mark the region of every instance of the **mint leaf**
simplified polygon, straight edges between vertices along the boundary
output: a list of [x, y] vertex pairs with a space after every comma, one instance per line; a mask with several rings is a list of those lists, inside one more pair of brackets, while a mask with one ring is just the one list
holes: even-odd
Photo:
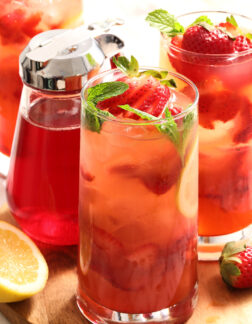
[[133, 112], [134, 113], [138, 116], [145, 120], [154, 121], [158, 120], [160, 119], [152, 115], [138, 109], [132, 107], [127, 104], [123, 105], [119, 105], [119, 107], [127, 111]]
[[161, 80], [160, 83], [169, 87], [172, 87], [177, 88], [177, 87], [176, 83], [174, 79], [170, 79], [168, 80]]
[[183, 118], [183, 141], [184, 141], [191, 129], [191, 128], [193, 125], [195, 121], [196, 116], [194, 111], [193, 111], [189, 113]]
[[[166, 116], [166, 120], [153, 125], [161, 132], [169, 136], [172, 142], [178, 147], [179, 145], [180, 134], [179, 133], [176, 122], [174, 120], [168, 108], [165, 108], [165, 118]], [[134, 108], [128, 105], [119, 105], [119, 107], [123, 109], [134, 113], [140, 117], [145, 120], [152, 121], [158, 121], [161, 119], [142, 111]]]
[[231, 23], [234, 27], [238, 27], [238, 25], [233, 15], [231, 15], [231, 16], [226, 18], [226, 22], [227, 22]]
[[167, 77], [168, 73], [168, 71], [161, 71], [151, 70], [147, 70], [139, 73], [141, 74], [139, 75], [149, 75], [161, 81], [160, 82], [160, 83], [169, 87], [173, 87], [175, 88], [177, 87], [176, 83], [174, 79], [168, 79], [170, 80], [164, 79]]
[[129, 85], [123, 82], [117, 81], [114, 82], [107, 82], [101, 83], [95, 86], [88, 89], [87, 92], [88, 96], [87, 97], [87, 101], [89, 102], [93, 102], [95, 106], [98, 102], [112, 97], [117, 96], [125, 92], [129, 87]]
[[84, 124], [89, 130], [94, 131], [99, 133], [104, 119], [100, 117], [97, 113], [98, 113], [104, 117], [115, 117], [107, 111], [99, 110], [101, 109], [96, 108], [96, 104], [100, 101], [119, 95], [125, 92], [129, 88], [128, 84], [118, 81], [114, 82], [109, 82], [101, 83], [95, 86], [88, 89], [87, 92], [87, 100], [83, 107], [85, 113], [84, 120]]
[[166, 107], [164, 113], [165, 111], [165, 115], [166, 119], [162, 124], [158, 125], [158, 129], [162, 132], [168, 135], [172, 141], [177, 147], [179, 150], [180, 140], [180, 133], [179, 133], [177, 125], [172, 116], [170, 111], [169, 111], [168, 107]]
[[139, 67], [138, 62], [134, 56], [131, 56], [131, 60], [130, 61], [124, 56], [119, 56], [116, 60], [116, 57], [113, 57], [113, 61], [116, 66], [124, 73], [128, 75], [129, 77], [138, 76]]
[[166, 77], [168, 73], [168, 71], [163, 71], [151, 70], [148, 70], [140, 72], [140, 76], [143, 75], [152, 76], [157, 79], [162, 79]]
[[153, 11], [148, 14], [145, 20], [149, 22], [150, 26], [157, 28], [160, 31], [171, 37], [172, 37], [178, 34], [182, 34], [184, 32], [184, 28], [177, 20], [174, 16], [174, 15], [169, 14], [166, 10], [160, 9], [158, 9]]
[[251, 40], [252, 40], [252, 33], [248, 33], [244, 36], [246, 37]]
[[96, 114], [98, 113], [104, 117], [114, 117], [110, 112], [97, 109], [93, 102], [89, 101], [88, 100], [84, 106], [84, 119], [83, 117], [85, 127], [92, 131], [100, 133], [101, 127], [104, 121], [105, 120]]
[[82, 120], [86, 128], [92, 131], [97, 132], [99, 133], [101, 128], [101, 124], [99, 119], [96, 115], [96, 107], [94, 110], [92, 106], [86, 102], [83, 106], [83, 110], [84, 114], [82, 116]]
[[96, 66], [97, 64], [97, 63], [93, 57], [90, 53], [89, 53], [85, 55], [87, 59], [91, 66]]
[[198, 17], [189, 27], [196, 25], [203, 22], [207, 23], [209, 25], [214, 25], [210, 19], [206, 16], [202, 15], [203, 16]]

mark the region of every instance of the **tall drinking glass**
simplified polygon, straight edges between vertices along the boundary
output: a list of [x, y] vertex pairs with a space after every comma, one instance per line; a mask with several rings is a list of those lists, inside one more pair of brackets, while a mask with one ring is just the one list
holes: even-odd
[[[86, 85], [82, 93], [82, 112], [80, 158], [79, 230], [80, 236], [78, 275], [79, 282], [77, 299], [79, 307], [84, 316], [94, 323], [101, 322], [153, 322], [166, 321], [170, 323], [188, 320], [195, 306], [197, 293], [197, 222], [198, 176], [197, 105], [198, 97], [197, 90], [192, 82], [180, 75], [173, 73], [168, 73], [179, 85], [177, 89], [171, 89], [171, 94], [167, 106], [182, 107], [182, 111], [173, 117], [178, 131], [176, 146], [168, 135], [159, 131], [167, 121], [163, 111], [155, 122], [132, 118], [106, 117], [98, 111], [94, 114], [86, 99], [88, 90], [95, 85], [109, 81], [115, 81], [122, 78], [122, 73], [116, 69], [93, 77]], [[87, 125], [89, 121], [98, 118], [101, 126], [99, 131], [91, 130]], [[190, 126], [186, 127], [184, 122], [190, 120]]]
[[0, 3], [0, 175], [6, 175], [8, 171], [8, 158], [10, 154], [16, 120], [22, 87], [22, 83], [19, 77], [18, 70], [18, 59], [21, 52], [32, 37], [39, 33], [50, 29], [67, 28], [71, 28], [82, 24], [82, 0], [73, 0], [69, 2], [68, 0], [21, 0], [17, 1], [13, 0], [1, 0]]
[[[183, 74], [192, 80], [198, 88], [200, 96], [199, 103], [199, 230], [200, 239], [198, 251], [200, 259], [217, 259], [224, 243], [230, 240], [237, 240], [246, 238], [251, 235], [252, 209], [252, 179], [251, 175], [252, 155], [252, 49], [234, 54], [202, 54], [184, 50], [172, 43], [170, 38], [161, 34], [160, 61], [161, 66]], [[179, 22], [184, 26], [188, 26], [199, 16], [208, 16], [215, 25], [226, 21], [226, 17], [232, 15], [227, 12], [193, 12], [178, 17]], [[244, 33], [252, 32], [252, 20], [244, 16], [232, 14]]]

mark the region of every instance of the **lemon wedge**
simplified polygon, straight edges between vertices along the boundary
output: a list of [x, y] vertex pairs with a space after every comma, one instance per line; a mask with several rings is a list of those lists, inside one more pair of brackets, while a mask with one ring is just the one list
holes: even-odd
[[43, 256], [40, 251], [31, 239], [20, 230], [14, 226], [4, 221], [0, 221], [0, 302], [13, 302], [22, 300], [28, 298], [43, 289], [46, 283], [48, 276], [48, 266]]
[[191, 218], [197, 215], [198, 207], [198, 137], [192, 147], [186, 159], [184, 167], [182, 171], [177, 196], [177, 205], [180, 212], [186, 217]]

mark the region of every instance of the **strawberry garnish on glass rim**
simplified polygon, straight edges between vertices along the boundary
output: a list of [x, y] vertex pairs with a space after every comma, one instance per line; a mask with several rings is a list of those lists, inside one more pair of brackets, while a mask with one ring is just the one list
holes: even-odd
[[179, 129], [177, 123], [173, 116], [179, 115], [183, 109], [169, 102], [171, 92], [170, 87], [176, 88], [176, 84], [173, 79], [169, 79], [169, 75], [168, 71], [156, 70], [147, 70], [139, 71], [138, 61], [132, 55], [130, 60], [123, 56], [117, 58], [113, 58], [114, 64], [122, 71], [123, 75], [118, 76], [117, 81], [100, 83], [87, 89], [85, 94], [86, 100], [84, 125], [91, 131], [100, 132], [104, 121], [108, 118], [112, 118], [119, 117], [120, 119], [127, 118], [126, 122], [135, 124], [134, 120], [146, 120], [152, 122], [147, 124], [154, 126], [160, 132], [168, 136], [170, 140], [174, 143], [183, 159], [185, 138], [196, 117], [196, 112], [192, 111], [181, 119], [181, 126], [183, 129], [183, 135]]
[[150, 25], [160, 30], [162, 34], [172, 38], [171, 43], [176, 46], [182, 49], [193, 52], [207, 54], [229, 54], [242, 52], [252, 48], [252, 36], [249, 32], [245, 36], [239, 27], [233, 15], [226, 18], [226, 22], [223, 22], [218, 25], [214, 25], [208, 17], [203, 15], [199, 17], [190, 25], [186, 28], [179, 23], [177, 19], [166, 11], [161, 9], [159, 9], [149, 13], [146, 19], [150, 24]]
[[246, 243], [240, 241], [238, 242], [230, 242], [225, 245], [219, 260], [220, 266], [220, 270], [223, 281], [230, 286], [236, 288], [248, 288], [252, 287], [252, 246]]

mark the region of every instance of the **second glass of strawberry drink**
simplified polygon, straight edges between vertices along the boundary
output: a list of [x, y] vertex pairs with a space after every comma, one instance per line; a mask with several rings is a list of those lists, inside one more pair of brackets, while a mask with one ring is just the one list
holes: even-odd
[[195, 12], [180, 16], [177, 19], [164, 10], [156, 10], [148, 15], [147, 21], [152, 25], [157, 27], [158, 21], [161, 32], [160, 65], [183, 74], [192, 80], [199, 89], [199, 137], [200, 141], [199, 152], [199, 233], [200, 237], [198, 250], [200, 259], [217, 259], [224, 243], [230, 240], [244, 239], [250, 235], [252, 218], [252, 179], [251, 175], [252, 155], [252, 44], [251, 40], [252, 20], [244, 16], [223, 12]]
[[105, 61], [106, 55], [117, 53], [124, 43], [113, 34], [104, 34], [92, 39], [89, 34], [81, 33], [77, 30], [64, 30], [58, 29], [39, 34], [31, 40], [20, 56], [20, 67], [21, 77], [24, 82], [17, 124], [10, 161], [10, 167], [7, 179], [7, 198], [10, 209], [22, 229], [36, 240], [55, 245], [69, 245], [78, 243], [78, 210], [80, 111], [81, 103], [80, 92], [85, 82], [102, 68]]
[[[180, 75], [157, 69], [138, 68], [138, 62], [132, 57], [130, 61], [120, 56], [115, 64], [120, 68], [99, 75], [93, 78], [86, 84], [82, 94], [83, 98], [81, 132], [79, 218], [80, 240], [78, 275], [79, 279], [78, 304], [81, 311], [91, 322], [150, 322], [182, 323], [190, 317], [195, 306], [197, 294], [197, 226], [198, 172], [197, 106], [198, 96], [197, 90], [192, 82]], [[174, 89], [175, 83], [180, 86]]]

